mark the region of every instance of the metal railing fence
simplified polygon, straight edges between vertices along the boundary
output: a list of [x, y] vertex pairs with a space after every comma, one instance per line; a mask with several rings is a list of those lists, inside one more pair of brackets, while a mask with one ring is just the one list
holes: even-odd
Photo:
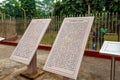
[[[112, 12], [114, 13], [100, 13], [92, 14], [90, 15], [95, 17], [94, 22], [92, 26], [91, 32], [89, 36], [88, 43], [87, 41], [86, 49], [92, 49], [93, 35], [93, 29], [94, 29], [98, 28], [99, 31], [99, 26], [100, 27], [103, 27], [106, 31], [105, 35], [104, 36], [104, 40], [115, 41], [120, 41], [119, 38], [120, 40], [120, 27], [119, 29], [120, 25], [120, 18], [118, 18], [120, 15], [116, 12], [117, 13]], [[30, 20], [20, 19], [6, 19], [4, 20], [0, 20], [0, 36], [3, 37], [8, 38], [16, 34], [17, 33], [19, 37], [20, 38], [16, 41], [19, 41], [24, 32], [29, 24]], [[87, 15], [71, 15], [67, 16], [43, 16], [38, 18], [51, 18], [52, 20], [50, 25], [47, 30], [46, 34], [44, 36], [42, 42], [41, 40], [41, 44], [50, 45], [52, 45], [53, 44], [56, 37], [57, 33], [58, 32], [60, 28], [64, 18], [67, 17], [82, 17], [86, 16], [87, 18]], [[96, 51], [97, 50], [99, 50], [101, 46], [99, 46], [103, 44], [99, 42], [101, 41], [98, 38], [97, 43]], [[98, 37], [103, 37], [99, 35], [98, 35]]]

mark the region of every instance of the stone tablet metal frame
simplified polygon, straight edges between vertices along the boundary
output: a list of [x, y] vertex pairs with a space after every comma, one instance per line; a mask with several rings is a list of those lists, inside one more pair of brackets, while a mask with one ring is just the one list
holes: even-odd
[[29, 25], [23, 36], [19, 42], [17, 46], [10, 57], [10, 59], [24, 64], [28, 65], [28, 70], [26, 72], [30, 74], [33, 74], [37, 72], [37, 60], [36, 56], [37, 58], [37, 54], [36, 52], [38, 51], [36, 51], [40, 42], [41, 41], [43, 36], [47, 29], [50, 23], [51, 19], [32, 19], [32, 20]]
[[73, 80], [77, 79], [77, 74], [78, 76], [79, 69], [82, 59], [85, 48], [87, 41], [91, 28], [94, 18], [95, 17], [68, 17], [70, 18], [65, 18], [59, 31], [55, 41], [49, 55], [45, 65], [44, 68], [44, 70], [54, 73], [64, 76], [66, 76], [62, 79], [64, 80]]

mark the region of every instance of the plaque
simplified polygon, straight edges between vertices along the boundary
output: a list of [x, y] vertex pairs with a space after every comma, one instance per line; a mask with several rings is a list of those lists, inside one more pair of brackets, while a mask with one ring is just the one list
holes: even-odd
[[62, 24], [55, 41], [49, 55], [45, 65], [44, 68], [44, 70], [61, 75], [72, 79], [76, 79], [77, 77], [78, 71], [79, 73], [79, 68], [81, 63], [84, 52], [88, 37], [90, 32], [94, 17], [73, 17], [69, 18], [65, 18]]
[[113, 55], [120, 56], [120, 42], [108, 41], [104, 41], [102, 48], [100, 49], [100, 53], [103, 54]]
[[4, 40], [6, 38], [0, 37], [0, 41]]
[[52, 19], [33, 19], [29, 25], [23, 36], [19, 42], [17, 46], [13, 52], [10, 58], [10, 59], [20, 62], [24, 64], [29, 65], [29, 63], [30, 63], [33, 56], [34, 56], [35, 52], [36, 51], [39, 44], [43, 36], [46, 31], [49, 24], [51, 20]]

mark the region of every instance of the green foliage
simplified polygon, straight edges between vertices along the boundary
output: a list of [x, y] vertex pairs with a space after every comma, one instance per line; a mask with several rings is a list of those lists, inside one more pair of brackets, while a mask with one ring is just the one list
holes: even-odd
[[36, 16], [36, 9], [35, 0], [19, 0], [21, 3], [21, 7], [23, 11], [25, 11], [27, 18], [32, 18]]
[[[47, 16], [51, 15], [58, 16], [75, 15], [74, 16], [82, 14], [87, 14], [88, 12], [88, 5], [90, 5], [90, 12], [93, 13], [111, 12], [118, 12], [118, 14], [120, 13], [120, 9], [119, 4], [120, 4], [120, 0], [61, 0], [63, 1], [59, 0], [4, 0], [0, 5], [0, 14], [6, 14], [4, 15], [8, 17], [12, 16], [10, 17], [21, 18], [26, 18], [24, 17], [30, 18], [42, 16]], [[119, 14], [118, 16], [120, 17]], [[56, 1], [58, 2], [55, 2]]]
[[62, 15], [75, 15], [82, 14], [86, 13], [86, 9], [87, 9], [85, 4], [84, 6], [84, 1], [80, 0], [63, 0], [63, 2], [57, 1], [59, 2], [56, 2], [54, 9], [54, 14], [57, 15], [55, 14]]
[[120, 0], [112, 0], [110, 1], [106, 1], [106, 6], [105, 4], [106, 8], [106, 11], [113, 12], [120, 12]]
[[103, 12], [105, 7], [106, 0], [91, 0], [91, 4], [90, 2], [91, 6], [91, 13], [96, 13]]
[[2, 13], [3, 14], [5, 14], [5, 17], [13, 17], [18, 18], [22, 17], [22, 13], [20, 7], [20, 3], [16, 0], [7, 0], [3, 1], [1, 5]]
[[54, 5], [54, 15], [58, 16], [62, 15], [61, 10], [63, 9], [62, 6], [62, 2], [59, 1], [55, 3], [57, 4]]
[[4, 10], [3, 14], [4, 12], [6, 15], [4, 16], [10, 16], [14, 17], [15, 16], [14, 12], [16, 7], [15, 8], [14, 0], [8, 0], [4, 1], [2, 6]]
[[53, 10], [53, 8], [54, 0], [42, 0], [44, 1], [37, 0], [36, 3], [37, 11], [38, 15], [43, 16], [47, 16], [52, 14]]
[[87, 13], [88, 9], [88, 5], [90, 5], [90, 9], [91, 13], [95, 13], [110, 12], [120, 12], [120, 7], [118, 7], [120, 3], [120, 0], [110, 0], [112, 1], [108, 0], [62, 0], [62, 2], [58, 1], [58, 3], [57, 1], [54, 7], [54, 15], [72, 15], [83, 14]]

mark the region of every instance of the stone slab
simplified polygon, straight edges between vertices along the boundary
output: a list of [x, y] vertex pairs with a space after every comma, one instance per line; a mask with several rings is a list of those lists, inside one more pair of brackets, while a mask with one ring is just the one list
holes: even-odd
[[20, 62], [24, 64], [29, 65], [33, 56], [34, 56], [35, 52], [36, 51], [39, 44], [43, 36], [46, 31], [49, 24], [51, 20], [52, 19], [33, 19], [29, 25], [23, 36], [19, 42], [17, 46], [10, 57], [11, 60], [14, 60]]
[[102, 48], [100, 50], [100, 54], [104, 54], [111, 55], [120, 56], [120, 42], [110, 41], [104, 41]]
[[45, 65], [44, 68], [44, 70], [61, 75], [72, 79], [76, 79], [78, 74], [80, 65], [82, 60], [83, 55], [87, 41], [91, 28], [94, 18], [95, 17], [72, 17], [70, 18], [65, 18], [62, 24], [55, 41], [49, 55]]

